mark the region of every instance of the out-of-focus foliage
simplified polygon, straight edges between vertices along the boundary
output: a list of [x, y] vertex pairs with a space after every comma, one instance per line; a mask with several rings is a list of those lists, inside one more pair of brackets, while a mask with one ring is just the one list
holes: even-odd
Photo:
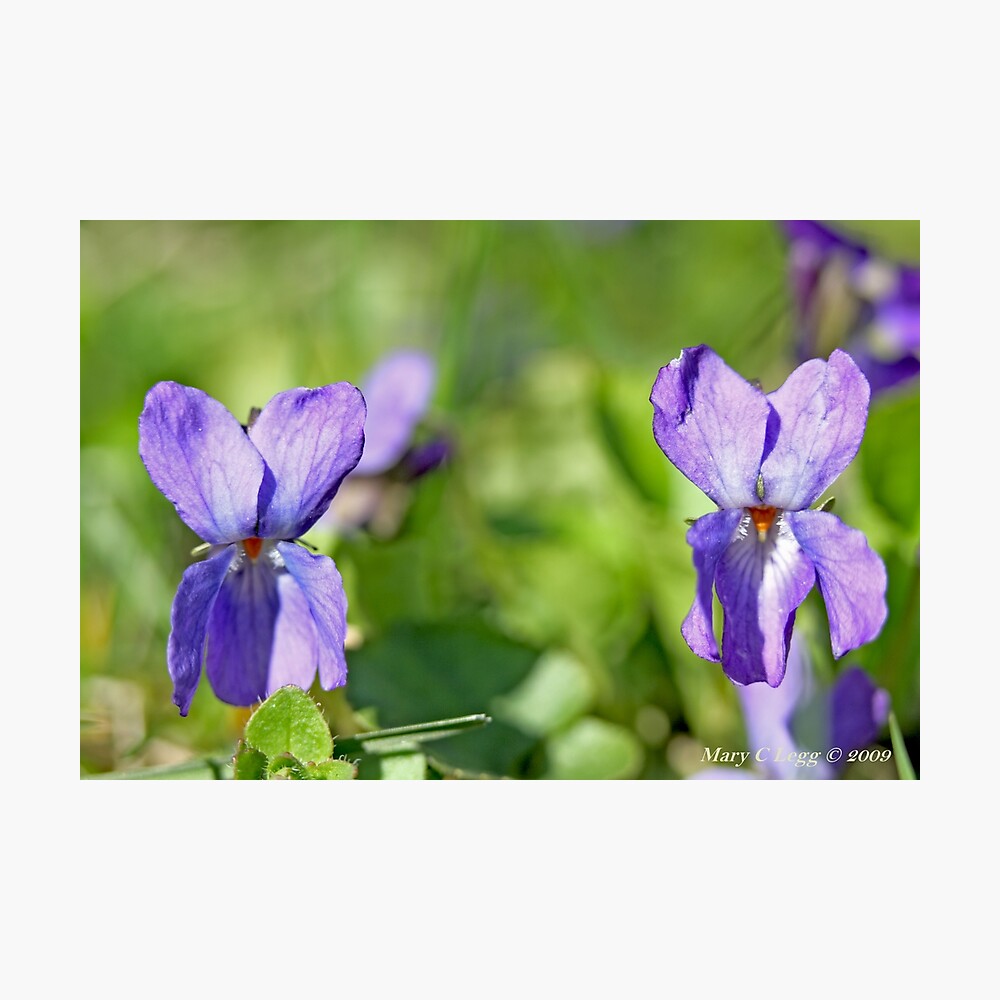
[[[348, 685], [338, 692], [313, 691], [339, 736], [485, 711], [494, 721], [358, 773], [359, 778], [485, 775], [536, 778], [674, 778], [692, 773], [705, 746], [746, 744], [737, 698], [719, 666], [694, 657], [679, 634], [695, 588], [684, 519], [708, 512], [707, 499], [669, 464], [653, 440], [648, 396], [657, 371], [687, 346], [708, 342], [735, 370], [773, 390], [795, 368], [784, 239], [770, 222], [548, 223], [91, 222], [81, 226], [81, 767], [84, 774], [176, 763], [204, 755], [231, 754], [250, 712], [220, 704], [202, 683], [186, 720], [172, 706], [164, 655], [173, 593], [198, 541], [148, 479], [137, 453], [137, 421], [147, 388], [163, 378], [198, 386], [242, 417], [284, 388], [361, 379], [385, 352], [409, 345], [434, 356], [440, 375], [428, 422], [454, 444], [448, 464], [412, 484], [396, 484], [397, 528], [339, 538], [319, 527], [306, 538], [336, 559], [349, 597]], [[833, 486], [838, 516], [865, 533], [888, 566], [890, 617], [880, 638], [836, 664], [820, 640], [818, 669], [831, 678], [848, 663], [860, 663], [889, 694], [914, 764], [919, 769], [919, 401], [914, 388], [874, 400], [861, 456]], [[849, 231], [916, 263], [917, 225], [852, 223]], [[816, 593], [798, 614], [820, 638], [826, 615]], [[847, 777], [895, 777], [895, 767], [864, 764], [848, 769]]]

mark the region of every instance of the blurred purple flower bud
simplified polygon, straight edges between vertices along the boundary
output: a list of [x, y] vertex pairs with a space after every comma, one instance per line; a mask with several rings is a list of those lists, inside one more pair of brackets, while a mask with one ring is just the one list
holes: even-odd
[[853, 240], [818, 222], [806, 220], [788, 220], [780, 224], [789, 241], [789, 274], [796, 317], [798, 356], [804, 361], [839, 346], [851, 354], [868, 380], [873, 394], [910, 381], [919, 374], [919, 268], [884, 260], [859, 241]]

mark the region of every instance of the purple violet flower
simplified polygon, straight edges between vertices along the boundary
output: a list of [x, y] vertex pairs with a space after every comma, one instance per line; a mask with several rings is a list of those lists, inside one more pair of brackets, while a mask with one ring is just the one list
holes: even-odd
[[203, 659], [213, 692], [224, 702], [247, 707], [288, 683], [308, 689], [317, 673], [325, 690], [345, 684], [347, 670], [343, 647], [346, 628], [346, 598], [340, 576], [331, 558], [311, 554], [294, 542], [322, 516], [345, 476], [358, 464], [364, 441], [365, 402], [359, 390], [346, 382], [313, 389], [297, 388], [275, 395], [246, 429], [220, 403], [199, 389], [162, 381], [149, 390], [139, 422], [139, 452], [153, 483], [174, 505], [183, 521], [210, 546], [208, 558], [186, 569], [173, 603], [166, 661], [174, 686], [174, 702], [186, 716], [199, 681]]
[[817, 222], [808, 220], [787, 220], [781, 225], [789, 241], [789, 271], [796, 314], [798, 350], [801, 361], [818, 355], [835, 346], [842, 346], [850, 353], [867, 378], [873, 394], [912, 380], [919, 374], [920, 268], [895, 263], [877, 256], [866, 245], [850, 239]]
[[[852, 666], [841, 672], [830, 689], [818, 686], [805, 644], [795, 634], [791, 640], [784, 682], [777, 689], [760, 684], [737, 688], [744, 719], [753, 770], [717, 767], [707, 768], [694, 774], [698, 778], [742, 778], [762, 775], [774, 779], [805, 778], [833, 779], [841, 772], [851, 751], [864, 749], [875, 741], [888, 716], [890, 701], [888, 693], [877, 687], [863, 668]], [[826, 753], [833, 748], [839, 749], [843, 756], [831, 763]]]
[[404, 349], [385, 355], [363, 381], [363, 392], [367, 406], [364, 449], [357, 467], [348, 475], [322, 523], [344, 530], [362, 527], [376, 521], [392, 521], [396, 518], [386, 497], [393, 495], [393, 483], [412, 481], [440, 465], [450, 452], [447, 442], [439, 438], [418, 446], [413, 445], [414, 434], [429, 405], [436, 377], [435, 363], [427, 354], [416, 350]]
[[[654, 438], [670, 461], [720, 508], [696, 520], [687, 533], [697, 575], [696, 597], [680, 631], [696, 655], [721, 663], [728, 678], [741, 685], [764, 681], [774, 688], [782, 682], [796, 609], [817, 582], [827, 610], [835, 658], [877, 636], [887, 615], [885, 566], [860, 531], [846, 526], [832, 513], [808, 509], [856, 456], [867, 419], [870, 387], [849, 355], [836, 349], [827, 362], [815, 358], [798, 367], [778, 390], [767, 394], [735, 373], [707, 345], [684, 349], [679, 357], [660, 370], [651, 393]], [[721, 657], [713, 629], [713, 585], [724, 609]]]

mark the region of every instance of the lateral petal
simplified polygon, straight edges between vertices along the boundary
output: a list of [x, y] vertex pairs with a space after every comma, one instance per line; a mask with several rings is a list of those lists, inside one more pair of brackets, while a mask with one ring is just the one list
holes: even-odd
[[887, 579], [884, 562], [869, 546], [863, 532], [847, 526], [831, 513], [816, 511], [785, 512], [785, 520], [800, 545], [815, 567], [818, 583], [827, 609], [833, 654], [838, 658], [848, 651], [874, 639], [880, 631], [887, 615], [885, 596]]
[[268, 681], [268, 694], [289, 683], [308, 691], [316, 676], [318, 659], [316, 628], [308, 602], [300, 587], [290, 573], [280, 573], [277, 578], [279, 604]]
[[778, 686], [783, 679], [795, 611], [812, 588], [815, 578], [813, 567], [791, 533], [778, 521], [770, 530], [766, 539], [761, 541], [746, 515], [738, 537], [723, 553], [716, 572], [716, 587], [724, 612], [722, 663], [725, 673], [735, 682], [743, 685], [765, 680], [772, 687]]
[[834, 350], [828, 362], [815, 358], [799, 366], [778, 390], [768, 394], [767, 400], [774, 412], [768, 427], [768, 439], [764, 447], [766, 457], [761, 466], [766, 504], [793, 511], [806, 509], [835, 480], [857, 454], [866, 424], [870, 391], [867, 380], [851, 357], [841, 350]]
[[692, 559], [697, 573], [696, 594], [690, 610], [681, 627], [683, 637], [693, 652], [702, 658], [718, 662], [720, 657], [713, 626], [713, 590], [718, 562], [732, 540], [743, 515], [741, 508], [713, 512], [698, 519], [688, 530], [686, 538], [693, 550]]
[[158, 383], [149, 390], [139, 422], [139, 453], [154, 484], [174, 505], [183, 521], [201, 538], [214, 544], [230, 543], [253, 535], [257, 519], [257, 500], [264, 473], [264, 461], [238, 422], [220, 402], [198, 389], [167, 381]]
[[684, 349], [678, 358], [659, 371], [650, 398], [654, 408], [653, 431], [656, 441], [670, 461], [722, 508], [750, 506], [760, 502], [755, 493], [770, 408], [764, 394], [728, 367], [714, 351], [703, 345]]
[[365, 402], [359, 390], [349, 383], [343, 382], [314, 389], [298, 388], [279, 393], [270, 400], [248, 431], [249, 438], [260, 452], [268, 468], [258, 501], [260, 524], [257, 534], [261, 537], [287, 539], [298, 537], [310, 528], [325, 511], [344, 477], [357, 465], [364, 442]]
[[173, 702], [178, 706], [181, 716], [186, 716], [200, 679], [209, 619], [218, 594], [236, 553], [235, 547], [231, 545], [203, 561], [193, 564], [185, 570], [173, 602], [171, 613], [171, 629], [167, 649], [168, 670], [174, 684]]
[[321, 555], [313, 555], [294, 543], [281, 541], [276, 545], [288, 571], [300, 588], [308, 604], [316, 630], [319, 677], [321, 686], [328, 690], [346, 684], [347, 666], [344, 651], [347, 602], [341, 577], [332, 559]]

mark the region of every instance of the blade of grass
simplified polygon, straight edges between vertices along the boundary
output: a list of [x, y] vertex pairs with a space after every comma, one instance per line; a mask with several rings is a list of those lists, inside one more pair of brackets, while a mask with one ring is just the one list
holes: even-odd
[[900, 780], [915, 780], [916, 776], [908, 755], [899, 725], [894, 713], [890, 711], [888, 721], [892, 745]]
[[411, 749], [422, 743], [451, 736], [468, 729], [490, 724], [491, 718], [483, 713], [467, 716], [410, 725], [363, 733], [350, 737], [335, 737], [335, 756], [359, 753], [384, 754], [397, 752], [402, 749]]

